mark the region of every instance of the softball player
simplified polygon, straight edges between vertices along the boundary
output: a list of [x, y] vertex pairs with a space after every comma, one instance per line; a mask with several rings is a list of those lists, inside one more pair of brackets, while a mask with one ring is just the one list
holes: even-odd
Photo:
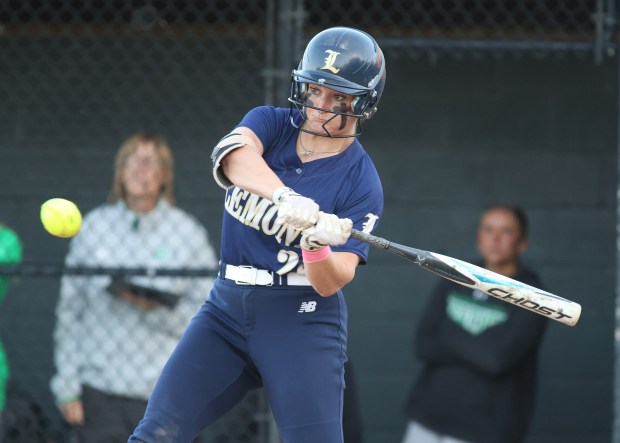
[[372, 37], [362, 31], [343, 27], [328, 29], [316, 35], [309, 43], [297, 70], [293, 71], [290, 109], [259, 107], [250, 111], [233, 131], [222, 139], [213, 151], [214, 175], [218, 184], [227, 189], [224, 206], [220, 274], [209, 297], [191, 323], [160, 376], [143, 419], [129, 442], [189, 442], [207, 425], [225, 413], [250, 390], [264, 385], [284, 443], [342, 443], [343, 381], [347, 339], [347, 308], [341, 289], [353, 279], [357, 264], [366, 262], [369, 246], [348, 237], [352, 227], [370, 232], [383, 210], [383, 192], [375, 167], [357, 139], [363, 122], [375, 113], [385, 82], [385, 63], [382, 52]]

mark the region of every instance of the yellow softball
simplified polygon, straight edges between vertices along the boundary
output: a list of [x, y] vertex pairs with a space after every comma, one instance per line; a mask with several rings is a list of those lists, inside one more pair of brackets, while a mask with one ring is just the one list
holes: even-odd
[[74, 203], [68, 200], [60, 198], [54, 198], [47, 201], [41, 205], [40, 217], [43, 225], [47, 232], [55, 236], [64, 238], [73, 237], [79, 232], [82, 221], [82, 216], [80, 211]]

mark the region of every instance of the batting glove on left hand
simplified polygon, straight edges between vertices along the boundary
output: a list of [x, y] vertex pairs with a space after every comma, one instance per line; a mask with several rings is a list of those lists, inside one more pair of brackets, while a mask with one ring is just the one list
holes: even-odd
[[272, 200], [278, 208], [277, 223], [283, 224], [287, 223], [297, 229], [301, 230], [311, 227], [317, 222], [319, 213], [319, 205], [309, 198], [304, 197], [287, 187], [282, 187], [273, 192]]
[[341, 219], [333, 214], [327, 214], [319, 211], [318, 222], [313, 226], [303, 230], [302, 236], [300, 244], [302, 248], [311, 251], [317, 250], [328, 245], [341, 245], [345, 243], [350, 236], [352, 227], [352, 221], [347, 218]]

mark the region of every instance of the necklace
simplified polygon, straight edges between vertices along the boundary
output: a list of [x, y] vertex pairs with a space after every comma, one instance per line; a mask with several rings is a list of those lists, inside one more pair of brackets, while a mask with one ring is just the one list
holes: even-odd
[[[300, 139], [300, 146], [302, 150], [302, 155], [307, 158], [308, 158], [315, 154], [315, 150], [310, 150], [306, 148], [303, 142], [303, 138], [300, 133], [299, 141]], [[345, 145], [342, 149], [335, 151], [326, 151], [316, 152], [317, 155], [322, 154], [336, 154], [341, 152], [345, 150], [350, 144]]]

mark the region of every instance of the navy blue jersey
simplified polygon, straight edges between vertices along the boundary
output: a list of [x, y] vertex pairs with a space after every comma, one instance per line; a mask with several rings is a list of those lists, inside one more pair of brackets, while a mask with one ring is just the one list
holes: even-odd
[[[262, 142], [264, 150], [263, 158], [284, 184], [302, 195], [313, 199], [323, 212], [335, 214], [339, 217], [352, 219], [354, 229], [370, 232], [376, 224], [383, 211], [383, 190], [375, 166], [357, 139], [345, 150], [337, 155], [303, 163], [296, 152], [296, 142], [300, 131], [290, 123], [288, 109], [263, 106], [251, 110], [238, 125], [252, 130]], [[276, 272], [281, 275], [291, 272], [303, 272], [300, 243], [302, 233], [291, 226], [276, 224], [277, 208], [271, 201], [233, 186], [226, 194], [221, 244], [221, 260], [225, 263], [235, 265], [248, 265]], [[357, 254], [363, 264], [367, 260], [369, 245], [354, 239], [350, 239], [345, 245], [332, 246], [332, 250], [340, 252], [344, 251]]]

